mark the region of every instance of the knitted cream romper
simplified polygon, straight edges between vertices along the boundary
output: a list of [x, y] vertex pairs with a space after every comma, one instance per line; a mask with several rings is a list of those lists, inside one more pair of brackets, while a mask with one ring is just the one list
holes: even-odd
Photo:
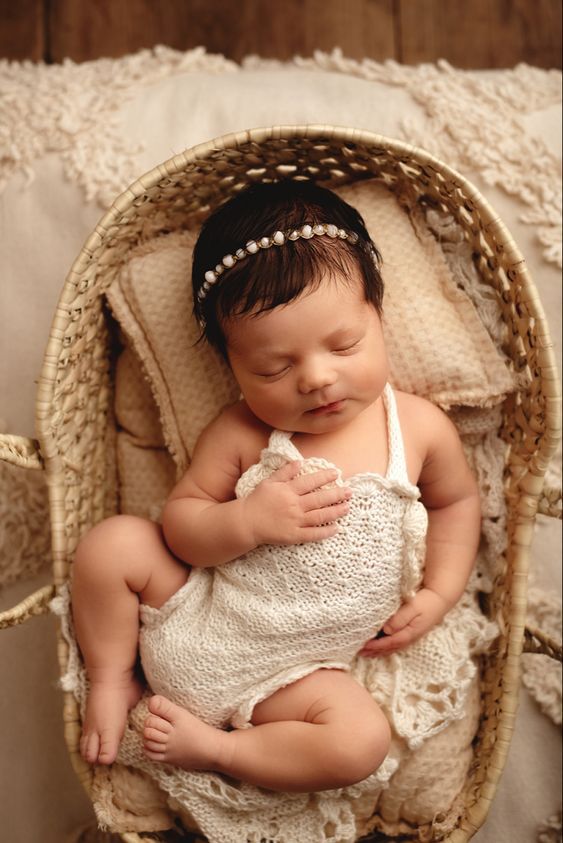
[[[254, 706], [284, 686], [320, 668], [348, 669], [362, 645], [377, 632], [399, 607], [406, 585], [420, 568], [427, 518], [417, 487], [409, 483], [394, 394], [388, 384], [383, 395], [387, 418], [389, 459], [385, 476], [366, 471], [345, 480], [353, 491], [348, 514], [340, 520], [340, 532], [324, 541], [288, 546], [263, 545], [237, 559], [217, 567], [192, 569], [187, 583], [159, 609], [141, 605], [140, 651], [143, 667], [152, 692], [164, 695], [214, 726], [249, 727]], [[237, 498], [245, 497], [263, 480], [287, 461], [302, 458], [289, 433], [274, 430], [258, 462], [242, 475], [236, 487]], [[321, 458], [304, 459], [303, 470], [306, 474], [331, 465]]]

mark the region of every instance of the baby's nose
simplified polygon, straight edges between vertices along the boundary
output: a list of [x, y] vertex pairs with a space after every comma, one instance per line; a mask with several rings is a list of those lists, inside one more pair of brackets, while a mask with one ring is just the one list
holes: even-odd
[[312, 362], [302, 368], [299, 379], [299, 388], [302, 393], [308, 393], [322, 389], [333, 384], [336, 379], [336, 373], [333, 367], [326, 363], [318, 362]]

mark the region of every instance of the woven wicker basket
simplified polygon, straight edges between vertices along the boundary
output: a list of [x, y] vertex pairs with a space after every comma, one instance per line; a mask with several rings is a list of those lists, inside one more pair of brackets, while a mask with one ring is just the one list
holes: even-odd
[[[162, 232], [196, 226], [220, 202], [251, 181], [303, 176], [333, 186], [360, 179], [375, 178], [408, 191], [413, 198], [425, 197], [454, 216], [470, 241], [482, 279], [494, 289], [503, 318], [510, 328], [505, 349], [516, 371], [528, 370], [531, 385], [504, 402], [502, 435], [510, 447], [506, 467], [506, 495], [509, 513], [508, 549], [502, 575], [498, 578], [490, 603], [490, 614], [500, 620], [502, 633], [495, 651], [487, 659], [482, 675], [482, 715], [475, 760], [463, 792], [465, 812], [447, 838], [452, 843], [467, 841], [485, 820], [505, 761], [514, 724], [519, 686], [519, 661], [523, 647], [560, 657], [560, 647], [535, 631], [525, 630], [526, 588], [530, 544], [536, 512], [556, 514], [561, 505], [558, 491], [543, 492], [544, 475], [560, 435], [558, 377], [546, 322], [523, 258], [500, 220], [476, 189], [456, 172], [418, 148], [362, 131], [324, 126], [266, 128], [226, 136], [188, 150], [149, 172], [119, 196], [87, 241], [67, 277], [55, 315], [37, 392], [37, 441], [14, 436], [0, 436], [0, 457], [16, 465], [45, 471], [50, 499], [54, 585], [42, 589], [0, 618], [0, 627], [14, 625], [44, 611], [56, 587], [65, 584], [78, 539], [97, 522], [117, 510], [113, 414], [112, 337], [104, 307], [104, 294], [133, 246]], [[92, 773], [78, 753], [80, 725], [76, 701], [67, 693], [64, 706], [65, 732], [73, 765], [88, 790]], [[67, 668], [67, 646], [59, 635], [59, 658], [62, 673]], [[164, 838], [126, 833], [122, 839], [131, 843]]]

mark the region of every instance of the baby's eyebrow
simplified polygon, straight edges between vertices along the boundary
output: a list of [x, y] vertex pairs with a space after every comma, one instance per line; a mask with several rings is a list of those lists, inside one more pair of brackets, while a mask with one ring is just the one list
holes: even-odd
[[[327, 344], [330, 344], [350, 338], [356, 335], [360, 330], [360, 326], [356, 325], [343, 325], [330, 332], [321, 340]], [[290, 350], [280, 347], [263, 347], [253, 349], [253, 357], [258, 360], [265, 359], [269, 361], [273, 359], [279, 359], [287, 357], [291, 354]]]
[[345, 340], [357, 335], [361, 332], [362, 326], [356, 323], [341, 326], [329, 334], [325, 339], [330, 343]]
[[328, 340], [336, 339], [349, 334], [353, 333], [357, 330], [357, 326], [347, 325], [336, 329], [327, 336]]
[[290, 356], [290, 352], [282, 349], [266, 349], [262, 348], [254, 350], [252, 356], [255, 363], [270, 362], [273, 360], [283, 359]]

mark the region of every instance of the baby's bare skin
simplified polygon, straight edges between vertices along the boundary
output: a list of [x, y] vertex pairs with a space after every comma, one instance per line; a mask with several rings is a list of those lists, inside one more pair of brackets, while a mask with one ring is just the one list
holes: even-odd
[[[166, 549], [159, 526], [133, 516], [118, 516], [101, 522], [87, 534], [78, 547], [74, 560], [72, 595], [74, 622], [90, 684], [80, 744], [81, 754], [88, 763], [111, 764], [115, 760], [129, 711], [140, 698], [142, 687], [135, 675], [138, 648], [139, 602], [145, 602], [158, 608], [187, 581], [189, 570]], [[158, 567], [158, 576], [153, 576], [152, 563]]]
[[186, 770], [213, 770], [271, 790], [290, 792], [312, 792], [351, 784], [364, 779], [379, 768], [389, 749], [390, 730], [385, 717], [369, 693], [344, 671], [320, 669], [282, 689], [255, 707], [252, 722], [255, 728], [226, 732], [203, 723], [189, 712], [158, 694], [149, 700], [150, 714], [145, 721], [144, 742], [146, 754], [151, 760], [174, 765]]
[[87, 709], [80, 744], [80, 753], [89, 763], [112, 764], [116, 759], [119, 745], [124, 733], [128, 712], [135, 706], [142, 694], [142, 686], [138, 680], [133, 677], [131, 671], [127, 671], [121, 676], [99, 678], [97, 681], [90, 678]]

